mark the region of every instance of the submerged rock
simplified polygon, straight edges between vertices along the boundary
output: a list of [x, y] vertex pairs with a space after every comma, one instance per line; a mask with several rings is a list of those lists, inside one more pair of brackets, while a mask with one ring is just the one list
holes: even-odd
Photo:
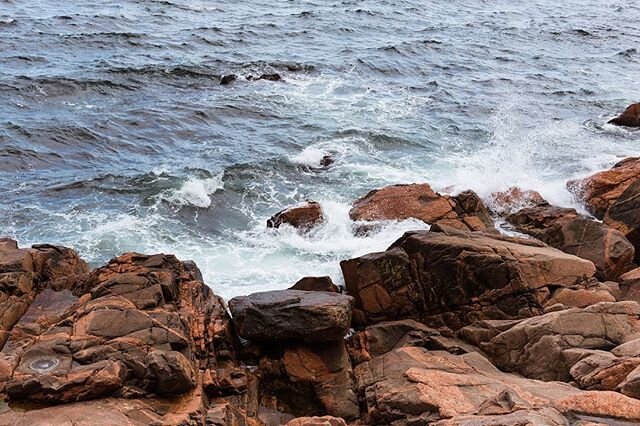
[[322, 224], [325, 220], [321, 205], [318, 202], [310, 201], [286, 209], [279, 212], [267, 220], [267, 228], [278, 228], [283, 224], [287, 224], [303, 232], [309, 231], [316, 226]]
[[230, 84], [237, 79], [237, 76], [235, 74], [231, 74], [229, 75], [225, 75], [221, 77], [220, 82], [221, 85], [226, 85]]
[[260, 76], [256, 77], [252, 75], [247, 76], [246, 79], [250, 81], [264, 80], [273, 81], [281, 81], [282, 77], [277, 73], [267, 73], [265, 74], [261, 74]]
[[621, 115], [610, 120], [608, 123], [613, 124], [618, 126], [635, 127], [640, 127], [640, 103], [637, 103], [629, 105]]
[[354, 299], [350, 296], [335, 293], [292, 290], [283, 290], [257, 293], [234, 298], [229, 301], [229, 306], [239, 335], [246, 339], [261, 342], [273, 342], [295, 340], [300, 340], [311, 343], [331, 341], [342, 338], [348, 330], [350, 325]]

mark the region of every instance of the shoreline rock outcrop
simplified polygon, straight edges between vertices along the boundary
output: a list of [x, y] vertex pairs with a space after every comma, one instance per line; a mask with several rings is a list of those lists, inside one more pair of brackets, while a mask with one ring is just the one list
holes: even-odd
[[564, 252], [592, 261], [597, 269], [596, 277], [603, 280], [616, 280], [624, 273], [632, 269], [635, 256], [635, 248], [627, 239], [623, 233], [604, 224], [578, 214], [576, 210], [571, 208], [564, 208], [548, 205], [525, 208], [509, 215], [506, 220], [515, 226], [516, 230], [530, 235]]
[[[286, 290], [263, 292], [235, 298], [227, 304], [206, 285], [196, 265], [171, 255], [127, 253], [91, 271], [72, 249], [48, 245], [19, 248], [14, 240], [0, 239], [0, 425], [97, 424], [104, 418], [109, 425], [288, 426], [545, 425], [640, 424], [640, 269], [633, 264], [637, 181], [634, 160], [630, 160], [587, 181], [585, 198], [604, 219], [604, 224], [569, 209], [549, 205], [534, 194], [506, 193], [501, 214], [511, 213], [507, 220], [532, 238], [507, 237], [498, 233], [481, 198], [469, 190], [454, 197], [437, 194], [427, 185], [393, 186], [374, 191], [355, 203], [352, 218], [363, 221], [394, 220], [412, 217], [430, 223], [431, 230], [408, 232], [384, 251], [342, 261], [346, 295], [327, 277], [305, 277]], [[305, 227], [318, 221], [304, 219], [307, 212], [288, 213], [273, 220]]]
[[427, 183], [419, 184], [393, 185], [372, 191], [354, 202], [349, 214], [352, 220], [357, 221], [405, 220], [412, 218], [420, 220], [428, 224], [439, 224], [463, 230], [471, 230], [476, 231], [494, 229], [494, 224], [486, 207], [478, 195], [471, 191], [465, 191], [456, 196], [441, 195], [435, 192]]
[[347, 291], [356, 298], [356, 309], [362, 311], [367, 323], [408, 318], [433, 324], [441, 324], [457, 329], [476, 320], [489, 319], [514, 319], [538, 315], [544, 312], [545, 303], [557, 289], [579, 286], [594, 275], [595, 268], [592, 262], [570, 255], [533, 240], [504, 237], [495, 234], [462, 232], [451, 228], [442, 227], [429, 231], [408, 232], [385, 252], [372, 254], [341, 262]]
[[640, 157], [631, 157], [623, 160], [614, 165], [611, 169], [600, 172], [581, 180], [567, 182], [567, 188], [583, 200], [588, 211], [598, 218], [603, 220], [604, 224], [621, 232], [634, 246], [636, 250], [636, 261], [640, 260], [640, 208]]

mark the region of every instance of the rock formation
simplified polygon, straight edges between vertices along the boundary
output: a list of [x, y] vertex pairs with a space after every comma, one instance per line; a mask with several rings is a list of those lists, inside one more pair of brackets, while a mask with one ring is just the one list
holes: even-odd
[[454, 197], [439, 194], [433, 191], [429, 185], [425, 184], [393, 185], [372, 191], [354, 202], [353, 207], [349, 213], [352, 220], [359, 221], [402, 220], [414, 218], [429, 224], [440, 224], [464, 230], [485, 230], [494, 228], [493, 222], [486, 207], [480, 198], [473, 191], [465, 191]]
[[600, 172], [586, 178], [567, 182], [567, 188], [579, 198], [584, 201], [586, 209], [592, 214], [599, 219], [603, 219], [607, 210], [622, 194], [629, 186], [640, 178], [640, 157], [629, 157], [615, 164], [611, 169]]
[[[229, 307], [206, 286], [196, 265], [169, 255], [125, 254], [92, 271], [71, 249], [44, 244], [21, 249], [14, 240], [0, 239], [0, 410], [0, 425], [98, 425], [316, 426], [517, 425], [640, 425], [640, 268], [632, 269], [634, 233], [635, 188], [629, 161], [588, 181], [586, 194], [605, 219], [604, 225], [569, 209], [534, 201], [523, 208], [519, 201], [506, 201], [503, 212], [510, 212], [509, 221], [532, 239], [500, 236], [477, 195], [467, 191], [455, 197], [438, 195], [426, 185], [393, 186], [371, 193], [354, 204], [353, 219], [368, 221], [414, 217], [432, 224], [430, 231], [409, 231], [386, 250], [341, 262], [347, 294], [342, 294], [329, 277], [304, 277], [289, 289], [257, 293], [229, 300]], [[291, 224], [308, 212], [281, 215], [274, 222]]]
[[515, 225], [518, 231], [531, 235], [544, 242], [567, 253], [592, 261], [596, 266], [598, 278], [604, 280], [616, 280], [619, 276], [632, 268], [635, 252], [634, 246], [628, 241], [623, 233], [606, 225], [578, 214], [575, 209], [557, 207], [549, 205], [525, 208], [508, 216], [507, 221]]
[[621, 115], [610, 120], [608, 123], [620, 126], [633, 127], [640, 127], [640, 103], [637, 103], [629, 105]]
[[303, 232], [308, 231], [314, 227], [324, 222], [324, 215], [321, 207], [319, 203], [313, 201], [309, 201], [286, 209], [279, 212], [267, 220], [267, 228], [279, 228], [282, 224], [286, 224], [298, 229]]
[[597, 173], [580, 181], [570, 181], [566, 186], [585, 202], [585, 207], [593, 214], [607, 225], [621, 232], [636, 248], [636, 256], [640, 255], [640, 158], [631, 157], [619, 162], [611, 169]]
[[444, 227], [429, 231], [409, 232], [385, 252], [372, 254], [341, 262], [347, 291], [356, 298], [356, 308], [364, 313], [367, 323], [404, 318], [410, 318], [434, 324], [440, 323], [456, 329], [479, 319], [509, 319], [529, 317], [543, 313], [545, 304], [558, 289], [580, 285], [595, 274], [593, 263], [565, 253], [533, 240], [519, 239], [484, 233], [470, 233]]
[[511, 187], [506, 190], [492, 193], [487, 201], [488, 206], [492, 212], [498, 215], [506, 215], [527, 207], [534, 207], [547, 204], [546, 200], [536, 191], [528, 190], [523, 190], [518, 187]]

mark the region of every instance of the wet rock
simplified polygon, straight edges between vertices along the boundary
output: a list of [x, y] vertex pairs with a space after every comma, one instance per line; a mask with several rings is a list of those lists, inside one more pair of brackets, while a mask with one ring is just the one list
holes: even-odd
[[292, 420], [285, 425], [287, 426], [348, 426], [344, 419], [330, 416], [323, 416], [321, 417], [302, 417]]
[[335, 293], [292, 290], [259, 292], [248, 296], [237, 297], [230, 300], [229, 305], [239, 335], [249, 340], [260, 342], [272, 342], [294, 340], [302, 340], [310, 343], [331, 341], [341, 339], [346, 333], [350, 325], [354, 299], [350, 296]]
[[613, 203], [606, 212], [604, 219], [605, 224], [621, 232], [636, 248], [640, 252], [640, 178], [628, 186], [625, 190]]
[[225, 75], [221, 77], [220, 82], [221, 85], [226, 85], [230, 84], [236, 80], [237, 78], [238, 77], [234, 74], [229, 74], [231, 75]]
[[320, 166], [325, 167], [325, 168], [335, 163], [335, 160], [332, 155], [324, 155], [320, 161]]
[[327, 276], [323, 276], [319, 277], [304, 277], [294, 284], [289, 290], [314, 291], [322, 291], [336, 293], [340, 293], [339, 289], [332, 281], [331, 277]]
[[615, 280], [622, 274], [632, 268], [636, 250], [621, 232], [608, 226], [580, 215], [574, 209], [562, 208], [549, 205], [521, 209], [505, 218], [515, 226], [518, 231], [531, 235], [554, 247], [566, 252], [591, 261], [595, 264], [597, 271], [596, 276], [603, 280]]
[[407, 233], [385, 252], [370, 254], [340, 263], [348, 292], [356, 298], [356, 308], [363, 311], [368, 323], [408, 318], [444, 325], [457, 329], [476, 320], [521, 318], [542, 314], [544, 302], [550, 297], [550, 288], [569, 287], [580, 283], [594, 275], [595, 269], [593, 263], [565, 253], [532, 240], [503, 237], [494, 234], [472, 233], [441, 227], [440, 232], [416, 231]]
[[619, 162], [610, 169], [603, 171], [597, 173], [584, 179], [574, 180], [567, 182], [567, 189], [584, 202], [587, 210], [599, 219], [603, 219], [607, 210], [622, 194], [628, 187], [640, 178], [640, 157], [629, 157]]
[[428, 184], [411, 184], [407, 185], [394, 185], [371, 191], [366, 195], [355, 201], [349, 214], [353, 221], [404, 220], [414, 218], [429, 224], [440, 224], [464, 230], [480, 230], [493, 229], [493, 222], [486, 208], [480, 198], [471, 191], [466, 191], [455, 197], [441, 195], [433, 191]]
[[634, 127], [640, 127], [640, 103], [635, 103], [627, 107], [623, 113], [619, 116], [612, 119], [607, 123], [612, 124], [619, 126]]
[[487, 202], [489, 208], [496, 214], [501, 215], [505, 215], [513, 213], [523, 208], [539, 206], [547, 204], [546, 200], [536, 191], [530, 190], [523, 190], [518, 187], [511, 187], [504, 191], [495, 192], [491, 194]]
[[260, 76], [256, 77], [252, 75], [247, 76], [246, 79], [250, 81], [264, 80], [273, 81], [280, 81], [283, 79], [282, 78], [279, 74], [275, 73], [268, 73], [266, 74], [261, 74]]
[[[526, 377], [548, 381], [553, 380], [568, 381], [572, 380], [571, 369], [577, 361], [575, 349], [596, 350], [608, 351], [621, 344], [640, 337], [640, 306], [635, 302], [624, 302], [608, 303], [604, 302], [584, 308], [576, 308], [550, 313], [537, 317], [523, 320], [507, 330], [503, 331], [481, 347], [498, 367], [506, 371], [516, 372]], [[586, 355], [593, 354], [587, 351]]]
[[319, 203], [313, 201], [309, 201], [286, 209], [279, 212], [267, 220], [267, 228], [279, 228], [282, 224], [287, 224], [304, 232], [308, 231], [324, 222], [324, 215], [321, 207]]
[[[455, 201], [455, 209], [458, 216], [463, 223], [472, 231], [491, 230], [495, 227], [487, 208], [477, 194], [473, 191], [467, 190], [451, 198]], [[441, 223], [446, 225], [446, 221]]]

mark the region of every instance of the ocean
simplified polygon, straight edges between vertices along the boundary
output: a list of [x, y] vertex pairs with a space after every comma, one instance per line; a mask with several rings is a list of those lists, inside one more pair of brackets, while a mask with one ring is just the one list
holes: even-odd
[[[383, 250], [407, 230], [427, 227], [419, 221], [389, 222], [369, 236], [354, 236], [348, 213], [352, 201], [375, 188], [394, 183], [428, 182], [439, 192], [454, 193], [471, 188], [484, 197], [514, 185], [539, 191], [550, 203], [582, 209], [565, 189], [565, 181], [608, 167], [626, 156], [640, 155], [640, 132], [604, 124], [629, 104], [640, 100], [640, 8], [635, 0], [506, 1], [315, 1], [93, 0], [0, 0], [0, 234], [17, 239], [21, 245], [45, 242], [73, 247], [95, 267], [126, 251], [171, 253], [197, 262], [208, 285], [225, 298], [257, 291], [287, 288], [304, 275], [328, 275], [341, 282], [339, 260]], [[327, 223], [304, 236], [289, 227], [266, 229], [266, 220], [281, 209], [309, 199], [323, 204]], [[246, 79], [274, 73], [281, 75], [281, 81]], [[237, 75], [232, 84], [220, 85], [221, 75]], [[335, 160], [329, 167], [319, 167], [326, 154]]]

